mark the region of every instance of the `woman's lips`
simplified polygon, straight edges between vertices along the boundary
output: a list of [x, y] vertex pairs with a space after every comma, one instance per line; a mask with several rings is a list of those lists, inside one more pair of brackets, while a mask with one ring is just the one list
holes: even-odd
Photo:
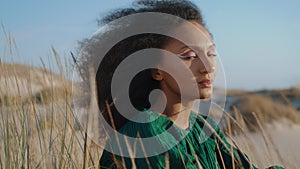
[[203, 80], [205, 81], [198, 82], [198, 85], [203, 88], [209, 88], [213, 85], [212, 84], [210, 80]]

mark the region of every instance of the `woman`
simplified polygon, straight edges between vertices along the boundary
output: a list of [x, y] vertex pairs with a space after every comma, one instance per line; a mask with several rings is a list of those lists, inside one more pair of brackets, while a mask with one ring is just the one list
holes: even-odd
[[[136, 2], [132, 8], [119, 9], [102, 19], [102, 23], [107, 24], [126, 17], [130, 18], [114, 23], [92, 41], [87, 49], [88, 60], [92, 60], [98, 57], [96, 53], [106, 51], [98, 49], [107, 42], [106, 41], [114, 38], [120, 34], [125, 34], [124, 29], [130, 31], [136, 27], [142, 27], [141, 21], [145, 22], [140, 15], [148, 14], [147, 23], [151, 23], [153, 27], [159, 27], [162, 33], [144, 32], [128, 36], [121, 40], [108, 50], [100, 63], [94, 63], [97, 70], [96, 81], [99, 108], [106, 122], [110, 124], [107, 128], [108, 140], [100, 161], [100, 168], [222, 168], [256, 168], [242, 152], [229, 144], [214, 121], [191, 110], [196, 99], [208, 99], [212, 97], [213, 87], [216, 71], [216, 47], [213, 42], [211, 35], [206, 27], [199, 9], [193, 3], [184, 0], [166, 1], [143, 0]], [[126, 78], [121, 79], [115, 88], [114, 75], [126, 72], [130, 68], [143, 64], [143, 60], [136, 62], [123, 62], [129, 58], [142, 57], [142, 55], [150, 65], [136, 74], [130, 81], [128, 90], [122, 90], [122, 79], [126, 85]], [[122, 111], [129, 104], [123, 102], [128, 97], [136, 111]], [[153, 12], [161, 14], [157, 19], [149, 19]], [[138, 53], [142, 51], [147, 51], [151, 49], [153, 53]], [[109, 131], [109, 127], [118, 130], [118, 132]]]

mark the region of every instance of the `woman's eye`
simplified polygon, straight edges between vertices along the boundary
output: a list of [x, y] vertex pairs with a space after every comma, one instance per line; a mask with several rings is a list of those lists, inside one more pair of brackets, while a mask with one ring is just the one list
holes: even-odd
[[207, 54], [208, 57], [216, 57], [217, 55], [216, 51], [209, 51]]
[[189, 52], [185, 52], [181, 54], [179, 54], [179, 56], [181, 59], [188, 60], [192, 58], [197, 58], [198, 57], [196, 53], [193, 51], [187, 51]]

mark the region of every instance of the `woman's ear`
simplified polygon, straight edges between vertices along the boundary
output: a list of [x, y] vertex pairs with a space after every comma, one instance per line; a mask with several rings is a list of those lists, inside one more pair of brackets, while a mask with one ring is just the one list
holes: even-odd
[[153, 79], [159, 81], [163, 80], [163, 72], [161, 70], [157, 69], [152, 69], [151, 71], [151, 75]]

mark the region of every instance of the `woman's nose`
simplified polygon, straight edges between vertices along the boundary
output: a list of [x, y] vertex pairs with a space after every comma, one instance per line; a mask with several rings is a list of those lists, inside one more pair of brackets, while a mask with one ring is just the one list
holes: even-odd
[[203, 59], [202, 61], [201, 59], [200, 73], [202, 74], [211, 73], [215, 71], [216, 69], [215, 62], [213, 61], [211, 61], [207, 59]]
[[216, 68], [214, 67], [216, 66], [206, 66], [200, 70], [200, 73], [203, 74], [210, 73], [214, 72]]

